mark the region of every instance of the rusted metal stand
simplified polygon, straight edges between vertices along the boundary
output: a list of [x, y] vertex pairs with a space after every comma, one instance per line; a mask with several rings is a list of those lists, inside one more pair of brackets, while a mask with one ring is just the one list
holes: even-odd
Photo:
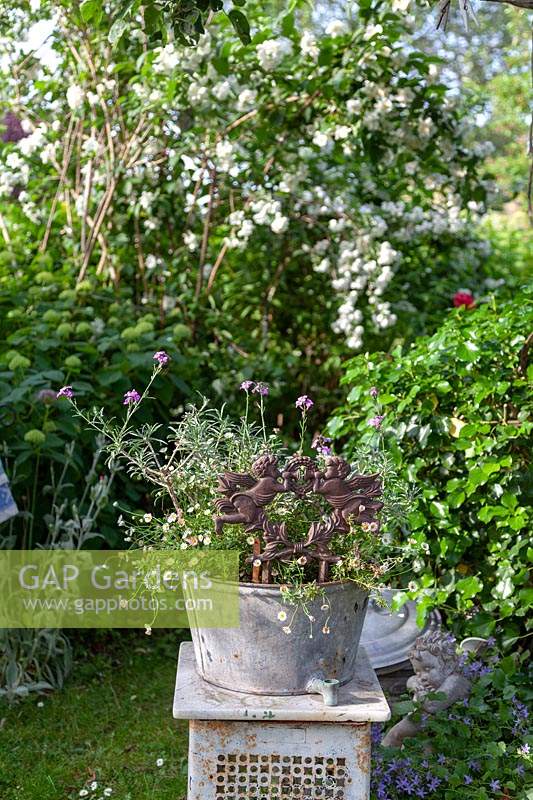
[[221, 689], [202, 680], [196, 672], [192, 643], [183, 643], [180, 651], [173, 710], [174, 718], [189, 719], [189, 751], [188, 800], [284, 800], [327, 800], [368, 800], [370, 780], [371, 723], [389, 720], [390, 710], [363, 647], [359, 649], [354, 680], [340, 688], [338, 706], [325, 706], [321, 697], [315, 695], [275, 696], [256, 695]]

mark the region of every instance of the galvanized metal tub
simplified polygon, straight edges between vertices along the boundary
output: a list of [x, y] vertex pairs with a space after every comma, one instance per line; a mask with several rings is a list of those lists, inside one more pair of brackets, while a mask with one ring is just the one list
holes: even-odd
[[[342, 684], [349, 682], [353, 677], [358, 646], [368, 603], [368, 592], [351, 582], [331, 582], [322, 586], [323, 595], [306, 604], [307, 613], [315, 620], [310, 620], [303, 610], [283, 602], [279, 586], [247, 583], [239, 584], [240, 627], [236, 628], [199, 628], [195, 623], [194, 611], [188, 611], [198, 672], [204, 680], [219, 687], [254, 694], [280, 695], [307, 694], [309, 682], [317, 677]], [[227, 592], [229, 585], [219, 581], [218, 587], [221, 593]], [[282, 629], [290, 625], [290, 634]]]

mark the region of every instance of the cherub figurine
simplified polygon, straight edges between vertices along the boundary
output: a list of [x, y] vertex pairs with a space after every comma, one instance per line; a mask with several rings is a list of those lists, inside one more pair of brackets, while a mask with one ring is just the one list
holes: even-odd
[[225, 524], [245, 524], [247, 532], [262, 530], [267, 522], [264, 509], [274, 498], [276, 494], [288, 491], [287, 481], [282, 481], [282, 476], [277, 466], [277, 460], [275, 456], [267, 454], [256, 459], [252, 466], [251, 475], [247, 474], [227, 472], [219, 476], [218, 491], [222, 493], [224, 497], [216, 500], [216, 505], [219, 515], [214, 517], [216, 533], [221, 533]]
[[[447, 708], [458, 701], [469, 696], [472, 681], [464, 671], [464, 652], [477, 652], [485, 646], [485, 640], [477, 638], [465, 639], [458, 650], [454, 637], [438, 629], [428, 631], [417, 639], [409, 655], [415, 674], [407, 680], [407, 687], [413, 694], [414, 700], [422, 703], [422, 708], [428, 715]], [[403, 740], [408, 737], [413, 737], [423, 729], [423, 721], [413, 719], [413, 714], [408, 714], [390, 729], [382, 741], [382, 745], [388, 747], [401, 747]], [[444, 693], [445, 698], [438, 700], [424, 700], [429, 693]]]
[[315, 471], [312, 492], [323, 495], [327, 502], [333, 507], [334, 511], [332, 518], [338, 531], [348, 532], [350, 528], [350, 518], [356, 517], [358, 522], [374, 522], [378, 531], [379, 525], [375, 518], [376, 513], [380, 511], [384, 504], [374, 498], [381, 496], [381, 481], [379, 475], [371, 475], [367, 476], [357, 475], [348, 479], [351, 469], [350, 463], [340, 457], [334, 456], [327, 459], [325, 471]]

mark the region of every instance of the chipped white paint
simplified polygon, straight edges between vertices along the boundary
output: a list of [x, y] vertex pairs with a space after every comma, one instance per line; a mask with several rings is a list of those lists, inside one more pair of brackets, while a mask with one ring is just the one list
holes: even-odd
[[[359, 646], [354, 679], [340, 688], [338, 706], [326, 707], [320, 695], [276, 696], [256, 695], [219, 688], [202, 680], [196, 672], [192, 643], [182, 643], [180, 652], [174, 700], [174, 717], [184, 719], [244, 720], [249, 719], [274, 719], [283, 721], [342, 722], [380, 722], [390, 718], [390, 711], [375, 673], [363, 648]], [[280, 663], [283, 664], [283, 655], [279, 654]]]

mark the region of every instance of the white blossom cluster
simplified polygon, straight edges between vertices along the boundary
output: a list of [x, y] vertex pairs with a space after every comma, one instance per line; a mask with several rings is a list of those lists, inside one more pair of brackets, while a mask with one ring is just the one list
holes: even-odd
[[[157, 252], [157, 235], [164, 217], [161, 206], [171, 204], [179, 234], [178, 240], [187, 257], [200, 250], [206, 224], [210, 224], [228, 251], [250, 249], [268, 236], [272, 250], [286, 246], [324, 288], [328, 279], [338, 306], [333, 328], [354, 349], [361, 348], [366, 330], [383, 331], [397, 323], [397, 313], [390, 286], [405, 267], [407, 253], [442, 236], [469, 238], [472, 222], [484, 212], [483, 205], [473, 201], [464, 205], [458, 188], [466, 178], [468, 153], [463, 143], [465, 131], [456, 119], [451, 101], [432, 103], [425, 97], [426, 78], [414, 73], [405, 47], [389, 44], [382, 24], [368, 24], [360, 34], [364, 44], [354, 61], [351, 40], [352, 28], [343, 20], [330, 20], [324, 38], [309, 30], [290, 38], [278, 35], [265, 39], [238, 61], [230, 49], [226, 69], [220, 71], [212, 57], [219, 44], [206, 33], [194, 49], [170, 43], [149, 52], [142, 71], [127, 85], [120, 85], [120, 71], [112, 62], [100, 65], [95, 80], [88, 69], [70, 68], [63, 93], [47, 106], [51, 122], [24, 123], [27, 135], [5, 151], [0, 172], [0, 196], [8, 197], [18, 191], [24, 214], [38, 223], [44, 212], [29, 190], [34, 180], [38, 185], [43, 168], [56, 184], [64, 153], [64, 114], [83, 122], [74, 153], [78, 162], [68, 195], [75, 224], [93, 218], [110, 184], [110, 171], [117, 163], [130, 188], [124, 197], [115, 199], [117, 209], [128, 218], [134, 215], [146, 244], [144, 264], [151, 274], [176, 254]], [[345, 48], [339, 66], [321, 65], [320, 53], [325, 40], [329, 47]], [[490, 154], [490, 144], [478, 141], [472, 151], [478, 159]], [[393, 12], [405, 16], [410, 0], [393, 0]], [[115, 115], [117, 97], [126, 97], [122, 119]], [[368, 153], [369, 141], [381, 148], [374, 164]], [[323, 98], [320, 85], [334, 86], [333, 97]], [[206, 261], [213, 263], [218, 253], [209, 246]], [[275, 111], [287, 124], [270, 121]], [[132, 133], [125, 146], [123, 125]], [[442, 168], [433, 167], [437, 156]], [[306, 85], [319, 86], [313, 93]], [[145, 127], [137, 129], [141, 117]]]
[[256, 52], [259, 63], [264, 70], [269, 71], [276, 69], [287, 56], [291, 55], [293, 48], [292, 42], [286, 38], [280, 37], [275, 39], [268, 39], [257, 45]]
[[251, 202], [247, 210], [240, 210], [229, 213], [228, 222], [232, 229], [231, 235], [226, 238], [226, 244], [232, 249], [242, 249], [248, 242], [256, 226], [266, 226], [276, 235], [280, 234], [287, 230], [289, 223], [288, 217], [283, 215], [281, 201], [269, 199], [257, 199]]

